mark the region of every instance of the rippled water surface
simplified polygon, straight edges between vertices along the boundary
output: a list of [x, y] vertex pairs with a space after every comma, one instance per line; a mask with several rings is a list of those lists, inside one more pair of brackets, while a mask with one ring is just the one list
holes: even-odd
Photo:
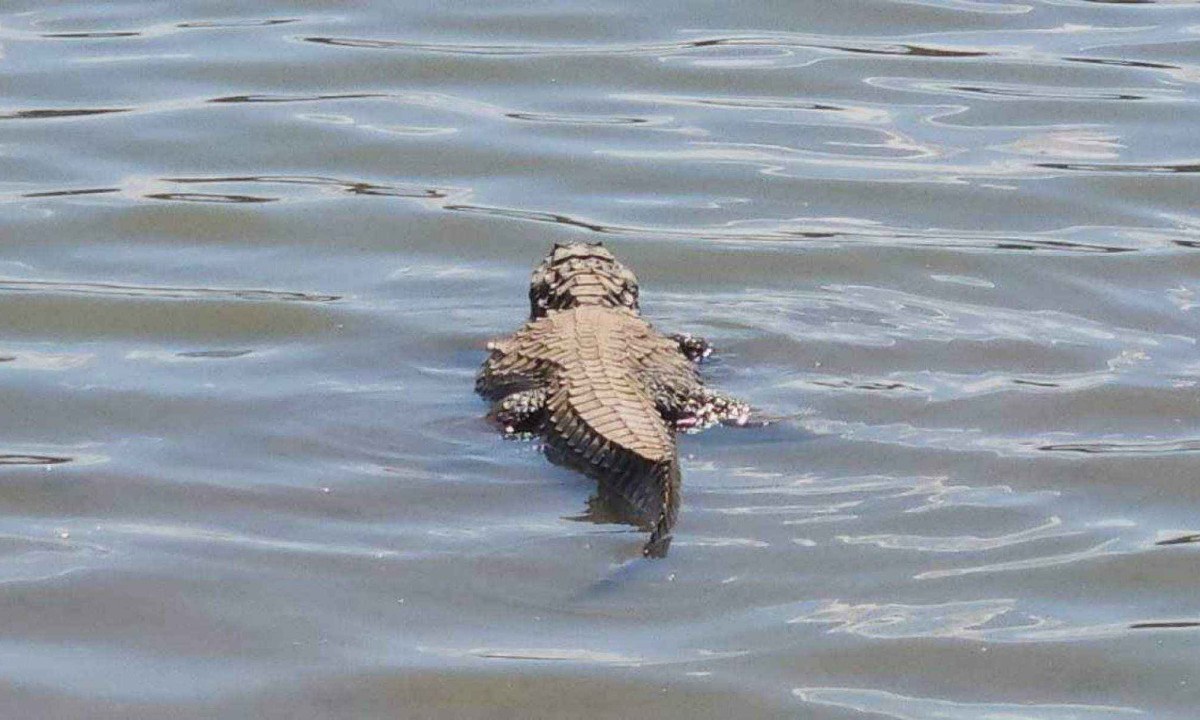
[[[769, 2], [41, 2], [6, 0], [0, 8], [0, 717], [56, 718], [746, 718], [1022, 720], [1192, 719], [1200, 702], [1200, 418], [1200, 7], [1190, 2], [1047, 0], [873, 0]], [[645, 535], [629, 527], [583, 521], [593, 484], [490, 428], [471, 383], [486, 341], [519, 325], [529, 271], [553, 241], [602, 240], [640, 274], [645, 312], [660, 328], [706, 334], [720, 350], [707, 375], [778, 422], [682, 438], [685, 507], [669, 559], [632, 562]]]

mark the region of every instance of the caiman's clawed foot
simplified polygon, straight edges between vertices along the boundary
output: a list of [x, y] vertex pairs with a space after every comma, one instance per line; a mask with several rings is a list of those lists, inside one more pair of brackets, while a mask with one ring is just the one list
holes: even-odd
[[704, 338], [692, 335], [689, 333], [679, 333], [668, 336], [673, 340], [677, 342], [681, 353], [693, 362], [699, 362], [709, 357], [713, 351], [712, 345]]
[[537, 431], [544, 415], [548, 392], [543, 387], [511, 393], [495, 403], [491, 415], [492, 419], [502, 427], [505, 433], [510, 435]]
[[697, 432], [721, 423], [743, 426], [750, 420], [750, 408], [748, 404], [721, 393], [702, 387], [698, 391], [687, 397], [678, 411], [675, 421], [676, 428], [685, 432]]

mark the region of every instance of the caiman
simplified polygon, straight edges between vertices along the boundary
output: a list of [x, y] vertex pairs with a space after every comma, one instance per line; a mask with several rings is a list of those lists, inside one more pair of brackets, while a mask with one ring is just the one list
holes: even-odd
[[632, 523], [652, 532], [642, 552], [647, 557], [666, 556], [680, 503], [680, 477], [676, 439], [677, 431], [697, 431], [720, 422], [745, 424], [749, 416], [748, 404], [705, 387], [695, 365], [712, 351], [706, 340], [689, 335], [664, 336], [640, 315], [638, 281], [602, 244], [557, 244], [531, 275], [529, 321], [512, 336], [487, 344], [490, 352], [476, 379], [476, 391], [494, 401], [491, 416], [508, 433], [534, 433], [543, 436], [550, 457], [581, 470], [599, 481], [601, 496], [622, 506]]

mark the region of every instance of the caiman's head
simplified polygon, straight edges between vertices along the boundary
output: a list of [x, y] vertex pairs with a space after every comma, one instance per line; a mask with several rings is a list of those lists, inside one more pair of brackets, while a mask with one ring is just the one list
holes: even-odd
[[578, 243], [560, 244], [556, 243], [550, 253], [533, 272], [530, 289], [531, 319], [543, 317], [551, 310], [561, 310], [586, 305], [594, 305], [638, 310], [638, 286], [636, 277], [600, 244]]

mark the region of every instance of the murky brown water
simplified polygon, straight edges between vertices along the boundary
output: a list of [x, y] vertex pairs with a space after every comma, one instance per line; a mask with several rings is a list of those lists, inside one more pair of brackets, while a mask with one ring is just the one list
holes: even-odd
[[[1192, 719], [1200, 702], [1200, 352], [1200, 113], [1200, 10], [1195, 3], [924, 0], [642, 3], [41, 2], [6, 0], [0, 10], [0, 710], [2, 718], [748, 718], [1026, 720]], [[592, 484], [489, 428], [471, 384], [487, 338], [512, 330], [526, 310], [527, 273], [554, 240], [603, 239], [640, 274], [646, 312], [661, 328], [702, 333], [719, 345], [712, 380], [784, 421], [762, 430], [718, 430], [683, 440], [686, 499], [670, 558], [624, 566], [644, 537], [629, 527], [580, 522]]]

